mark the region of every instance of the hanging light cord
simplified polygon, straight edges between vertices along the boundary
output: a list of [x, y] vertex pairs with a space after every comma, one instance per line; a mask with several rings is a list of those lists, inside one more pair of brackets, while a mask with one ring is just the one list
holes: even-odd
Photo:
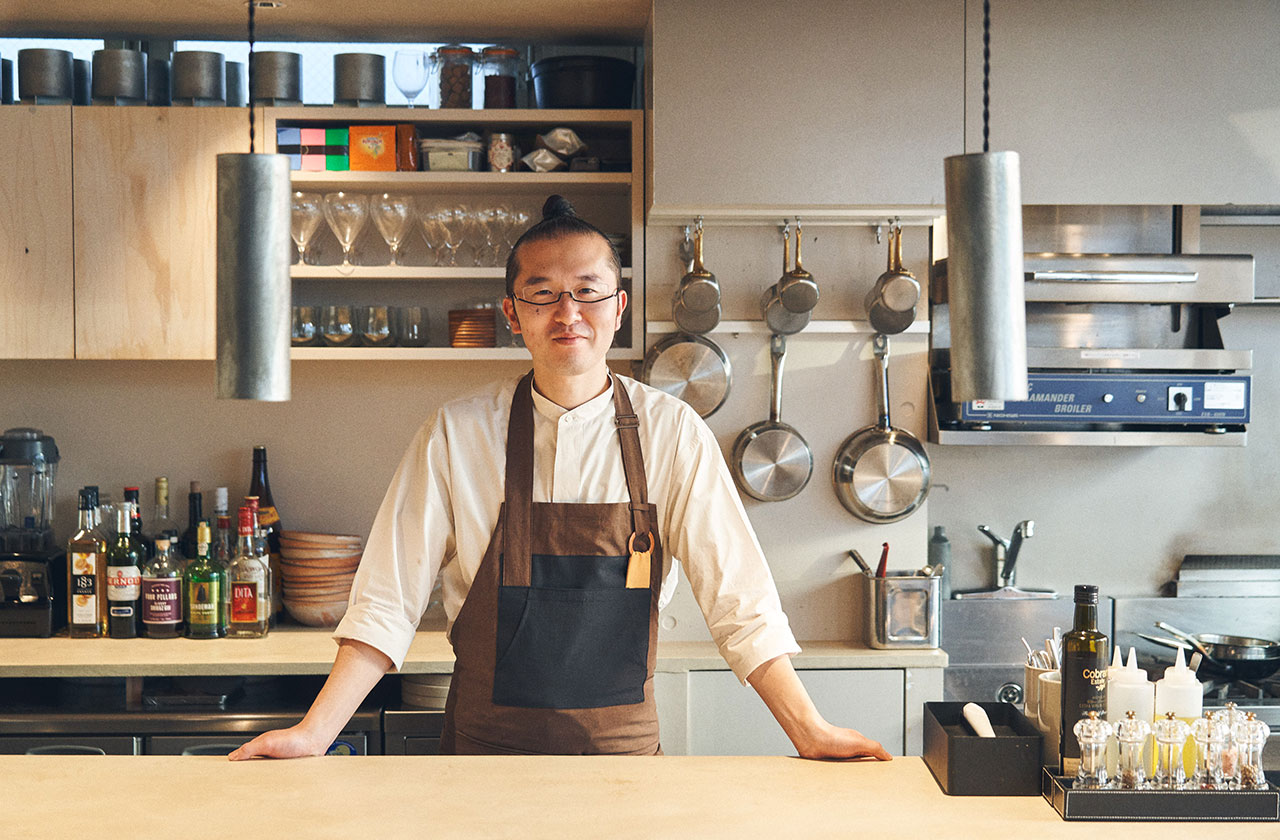
[[984, 0], [983, 7], [983, 99], [983, 153], [989, 152], [989, 115], [990, 57], [990, 0]]
[[248, 4], [248, 84], [250, 92], [249, 110], [249, 151], [252, 155], [255, 150], [255, 133], [254, 110], [252, 98], [254, 71], [253, 53], [255, 38], [255, 10], [256, 4], [255, 0], [249, 0]]

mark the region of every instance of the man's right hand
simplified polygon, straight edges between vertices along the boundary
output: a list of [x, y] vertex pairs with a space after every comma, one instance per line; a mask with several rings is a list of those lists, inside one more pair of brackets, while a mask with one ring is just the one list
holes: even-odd
[[316, 738], [305, 731], [300, 724], [289, 728], [265, 732], [229, 754], [228, 758], [233, 761], [245, 760], [259, 757], [266, 758], [293, 758], [325, 754], [329, 743], [318, 744]]

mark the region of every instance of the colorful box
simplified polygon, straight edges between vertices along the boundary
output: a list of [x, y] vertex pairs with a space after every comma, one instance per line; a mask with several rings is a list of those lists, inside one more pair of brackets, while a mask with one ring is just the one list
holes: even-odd
[[278, 127], [276, 139], [276, 153], [285, 155], [290, 159], [290, 170], [301, 170], [301, 130], [296, 127]]
[[396, 126], [352, 126], [349, 131], [350, 169], [354, 171], [396, 171]]
[[324, 171], [327, 152], [325, 130], [318, 128], [302, 128], [301, 133], [302, 155], [302, 171]]
[[325, 164], [323, 168], [329, 171], [345, 171], [351, 168], [349, 164], [349, 131], [345, 128], [331, 128], [324, 130], [324, 142], [326, 149]]

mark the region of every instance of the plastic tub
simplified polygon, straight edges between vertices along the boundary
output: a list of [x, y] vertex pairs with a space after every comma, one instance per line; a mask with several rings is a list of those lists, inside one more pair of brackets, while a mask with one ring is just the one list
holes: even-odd
[[562, 56], [542, 59], [533, 63], [531, 70], [537, 108], [571, 108], [626, 109], [631, 107], [636, 65], [621, 59], [597, 56]]

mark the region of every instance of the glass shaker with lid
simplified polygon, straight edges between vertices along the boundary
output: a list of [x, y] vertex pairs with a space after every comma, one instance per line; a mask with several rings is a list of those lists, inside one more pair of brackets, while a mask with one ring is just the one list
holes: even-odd
[[468, 47], [454, 44], [438, 47], [433, 57], [435, 71], [438, 77], [438, 108], [473, 108], [473, 91], [472, 80], [476, 67], [476, 53]]
[[1105, 757], [1107, 743], [1113, 732], [1112, 724], [1100, 718], [1098, 712], [1090, 710], [1086, 717], [1077, 721], [1073, 727], [1073, 732], [1080, 745], [1080, 762], [1074, 787], [1095, 789], [1107, 787], [1108, 779]]
[[517, 107], [517, 93], [519, 82], [523, 77], [522, 64], [516, 49], [507, 47], [491, 46], [482, 51], [480, 61], [480, 74], [483, 79], [483, 107], [488, 109]]

